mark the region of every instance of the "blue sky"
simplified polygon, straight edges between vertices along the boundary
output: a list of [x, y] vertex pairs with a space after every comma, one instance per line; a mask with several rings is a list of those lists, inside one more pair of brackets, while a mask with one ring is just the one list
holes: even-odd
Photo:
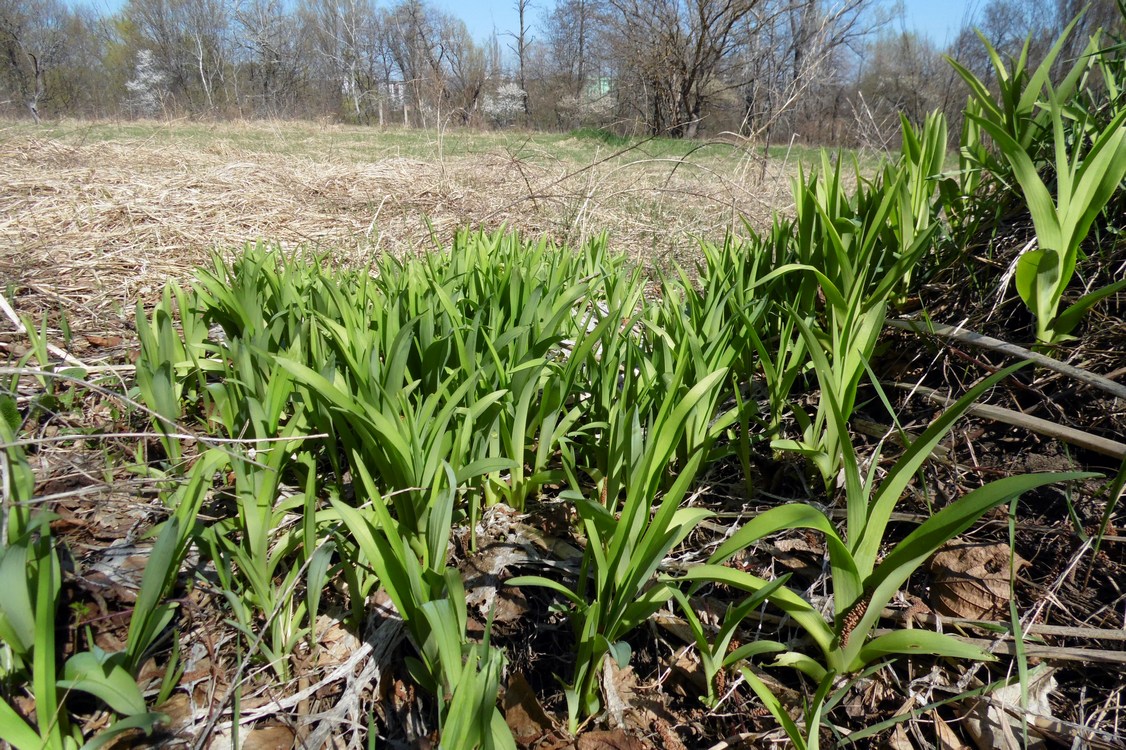
[[[488, 39], [494, 29], [502, 36], [501, 43], [506, 45], [512, 41], [504, 33], [515, 33], [519, 26], [515, 0], [431, 0], [435, 5], [465, 21], [473, 37], [481, 42]], [[902, 0], [905, 12], [904, 24], [908, 30], [917, 30], [927, 34], [939, 45], [951, 40], [963, 23], [966, 10], [982, 5], [975, 0]], [[554, 4], [554, 0], [532, 0], [529, 14], [532, 37], [542, 36], [541, 19]], [[98, 10], [114, 12], [123, 5], [123, 0], [85, 0], [85, 4], [93, 5]], [[71, 4], [78, 4], [83, 0], [70, 0]]]
[[[905, 15], [904, 24], [908, 30], [917, 30], [927, 34], [940, 46], [947, 41], [951, 41], [963, 24], [966, 11], [981, 4], [972, 0], [903, 0]], [[474, 37], [479, 40], [486, 40], [495, 28], [502, 37], [502, 45], [512, 40], [502, 35], [508, 32], [516, 33], [519, 24], [515, 0], [431, 0], [439, 7], [463, 19]], [[543, 35], [540, 20], [554, 4], [554, 0], [532, 0], [532, 7], [529, 13], [532, 37]]]
[[908, 30], [916, 30], [926, 33], [940, 46], [952, 41], [966, 20], [966, 13], [980, 8], [982, 4], [973, 0], [903, 0], [905, 8], [905, 24]]

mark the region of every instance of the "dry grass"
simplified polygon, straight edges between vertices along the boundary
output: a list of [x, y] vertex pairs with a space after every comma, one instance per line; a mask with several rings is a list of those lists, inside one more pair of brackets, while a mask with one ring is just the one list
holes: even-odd
[[796, 163], [781, 157], [763, 165], [762, 156], [731, 143], [706, 145], [653, 141], [619, 147], [576, 137], [454, 133], [449, 135], [304, 124], [101, 124], [72, 122], [38, 130], [17, 123], [0, 124], [0, 159], [6, 178], [0, 185], [0, 242], [8, 250], [0, 265], [0, 280], [17, 288], [19, 312], [35, 316], [59, 307], [97, 329], [112, 330], [129, 317], [136, 300], [151, 300], [167, 277], [184, 278], [214, 250], [231, 251], [258, 240], [328, 253], [345, 263], [362, 263], [379, 252], [412, 253], [445, 242], [461, 227], [507, 228], [571, 243], [608, 230], [615, 247], [643, 264], [691, 263], [696, 237], [719, 238], [746, 218], [754, 225], [767, 221], [771, 209], [789, 200], [789, 178]]

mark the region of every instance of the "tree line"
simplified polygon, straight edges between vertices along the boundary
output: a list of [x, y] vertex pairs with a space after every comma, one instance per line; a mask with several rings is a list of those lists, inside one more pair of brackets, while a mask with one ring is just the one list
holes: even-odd
[[[941, 109], [956, 117], [967, 93], [942, 57], [947, 53], [984, 74], [990, 65], [975, 28], [1004, 54], [1017, 55], [1027, 38], [1033, 58], [1084, 8], [1081, 0], [988, 0], [946, 49], [904, 26], [901, 8], [884, 0], [552, 0], [537, 8], [540, 20], [533, 26], [531, 0], [514, 0], [519, 27], [497, 31], [484, 42], [473, 39], [463, 20], [424, 0], [236, 0], [130, 0], [111, 15], [53, 0], [0, 0], [0, 114], [35, 118], [92, 117], [328, 118], [355, 123], [429, 128], [445, 124], [563, 130], [579, 127], [679, 137], [734, 133], [767, 141], [797, 137], [813, 143], [886, 145], [896, 132], [899, 111], [918, 123], [929, 110]], [[1079, 49], [1096, 26], [1122, 26], [1117, 0], [1094, 0], [1072, 37]]]

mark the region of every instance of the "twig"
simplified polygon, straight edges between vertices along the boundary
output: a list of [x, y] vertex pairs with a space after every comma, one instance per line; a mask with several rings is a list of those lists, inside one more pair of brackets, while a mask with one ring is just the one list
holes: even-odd
[[[1076, 638], [1098, 641], [1126, 641], [1126, 630], [1115, 629], [1063, 626], [1032, 623], [1021, 630], [1026, 634]], [[939, 623], [943, 625], [961, 625], [984, 629], [1005, 631], [1010, 630], [1012, 626], [1010, 622], [974, 620], [965, 618], [941, 617], [929, 613], [915, 614], [908, 618], [906, 610], [885, 609], [881, 614], [883, 618], [900, 622], [909, 619], [917, 623], [935, 626]]]
[[1073, 366], [1047, 356], [1007, 342], [960, 328], [936, 323], [927, 324], [919, 321], [893, 320], [887, 324], [895, 327], [920, 333], [932, 333], [983, 348], [1029, 360], [1040, 366], [1069, 376], [1082, 382], [1105, 391], [1119, 398], [1126, 399], [1126, 386], [1104, 377]]
[[[1005, 408], [986, 404], [973, 404], [968, 409], [968, 413], [986, 419], [1023, 428], [1035, 433], [1060, 440], [1119, 460], [1126, 460], [1126, 444]], [[936, 390], [911, 384], [896, 383], [895, 387], [903, 389], [914, 389], [933, 401], [944, 406], [949, 406], [956, 400]]]
[[[1113, 664], [1126, 666], [1126, 652], [1090, 648], [1058, 647], [1026, 642], [1022, 646], [1025, 657], [1044, 659], [1054, 661], [1071, 661], [1090, 664], [1091, 663]], [[992, 639], [951, 635], [957, 640], [980, 647], [992, 653], [1013, 656], [1017, 654], [1017, 644], [1005, 641], [998, 642]], [[873, 636], [878, 636], [899, 631], [886, 629], [876, 629]]]

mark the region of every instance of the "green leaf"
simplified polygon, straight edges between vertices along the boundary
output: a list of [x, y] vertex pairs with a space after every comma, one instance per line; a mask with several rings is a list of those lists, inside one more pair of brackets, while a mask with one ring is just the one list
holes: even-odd
[[[829, 653], [834, 636], [833, 632], [817, 610], [808, 602], [788, 589], [782, 588], [776, 590], [768, 597], [770, 601], [788, 614], [803, 628], [825, 653]], [[735, 570], [718, 565], [705, 564], [691, 567], [681, 577], [670, 580], [695, 582], [718, 583], [750, 592], [756, 592], [771, 586], [770, 582], [742, 571]]]
[[820, 683], [824, 680], [828, 673], [825, 667], [808, 655], [795, 652], [787, 652], [778, 656], [771, 666], [793, 668], [809, 677], [816, 682]]
[[625, 669], [629, 664], [632, 654], [632, 650], [628, 642], [624, 641], [618, 641], [609, 645], [609, 652], [619, 669]]
[[99, 698], [118, 714], [127, 715], [143, 714], [146, 710], [144, 698], [135, 680], [125, 669], [118, 658], [95, 647], [94, 651], [80, 652], [69, 658], [64, 667], [64, 679], [57, 682], [60, 687], [87, 692]]
[[586, 603], [571, 589], [556, 581], [539, 576], [518, 576], [508, 579], [505, 583], [510, 586], [537, 586], [546, 588], [562, 595], [582, 610], [586, 607]]
[[1126, 278], [1125, 278], [1084, 295], [1058, 315], [1052, 322], [1051, 327], [1056, 334], [1061, 336], [1069, 334], [1077, 328], [1082, 318], [1090, 308], [1107, 297], [1121, 290], [1126, 289]]
[[940, 441], [959, 419], [982, 394], [1027, 364], [1022, 361], [990, 376], [964, 394], [927, 428], [905, 451], [889, 472], [870, 502], [866, 497], [849, 497], [848, 504], [862, 504], [865, 508], [863, 528], [856, 528], [850, 525], [848, 542], [853, 551], [857, 567], [862, 576], [871, 571], [882, 544], [888, 523], [896, 505], [915, 474], [932, 453]]
[[866, 644], [859, 652], [858, 660], [864, 665], [888, 656], [899, 656], [915, 654], [923, 654], [975, 661], [995, 661], [996, 657], [971, 644], [963, 642], [952, 636], [931, 631], [916, 629], [901, 629], [879, 636]]
[[807, 745], [799, 729], [777, 697], [749, 667], [742, 667], [740, 672], [767, 709], [775, 719], [780, 724], [796, 750], [807, 750]]
[[1002, 478], [971, 492], [940, 511], [922, 524], [891, 550], [865, 583], [865, 588], [872, 592], [870, 602], [853, 632], [853, 638], [845, 650], [845, 660], [855, 671], [865, 663], [857, 661], [867, 635], [875, 625], [883, 608], [915, 570], [941, 546], [972, 526], [980, 516], [990, 509], [1007, 502], [1029, 490], [1052, 483], [1090, 478], [1100, 475], [1090, 473], [1072, 472], [1055, 474], [1033, 474]]
[[24, 539], [6, 548], [0, 548], [0, 589], [5, 593], [0, 598], [0, 628], [9, 644], [19, 655], [24, 656], [30, 653], [35, 642], [36, 632], [35, 610], [33, 606], [28, 577], [34, 569], [28, 567], [28, 550], [26, 537]]
[[4, 699], [0, 696], [0, 741], [8, 743], [16, 750], [43, 750], [47, 745], [47, 741], [39, 736], [32, 727], [28, 725]]
[[2, 433], [6, 435], [10, 434], [14, 436], [18, 431], [22, 424], [22, 420], [15, 399], [6, 395], [0, 395], [0, 420], [3, 420], [8, 432]]

